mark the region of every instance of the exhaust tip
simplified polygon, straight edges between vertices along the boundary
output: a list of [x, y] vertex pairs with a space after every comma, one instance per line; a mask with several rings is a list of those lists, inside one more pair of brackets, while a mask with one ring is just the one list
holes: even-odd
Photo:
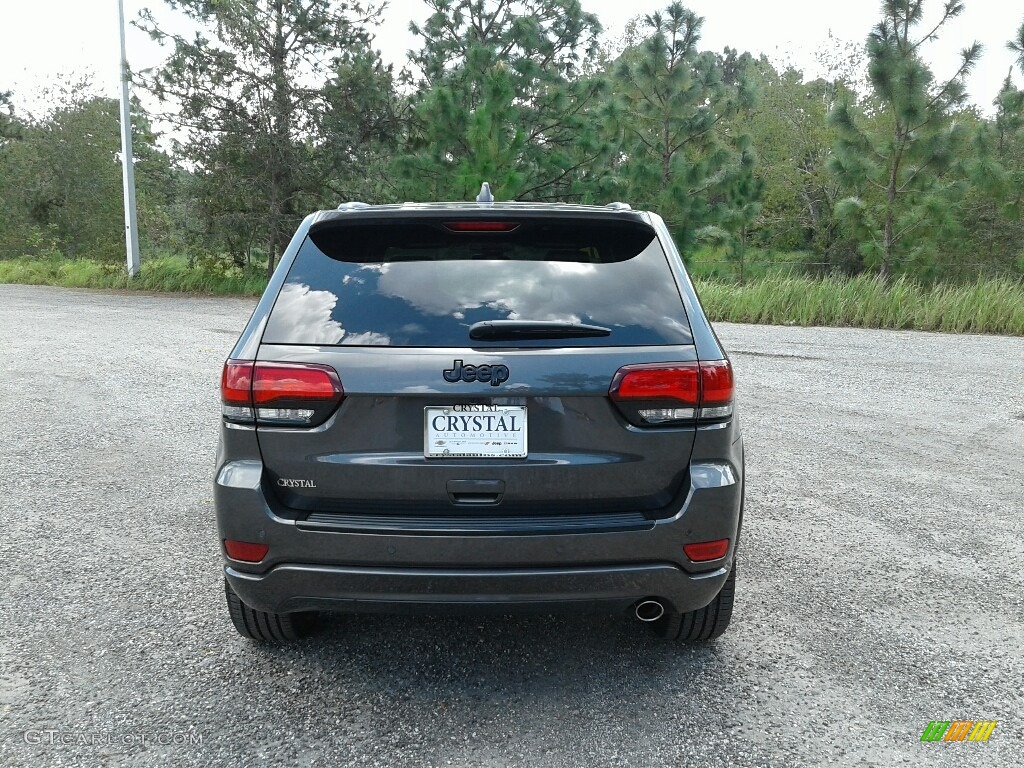
[[642, 622], [651, 622], [656, 621], [662, 617], [665, 613], [665, 607], [660, 601], [654, 600], [644, 600], [636, 604], [635, 612], [636, 618]]

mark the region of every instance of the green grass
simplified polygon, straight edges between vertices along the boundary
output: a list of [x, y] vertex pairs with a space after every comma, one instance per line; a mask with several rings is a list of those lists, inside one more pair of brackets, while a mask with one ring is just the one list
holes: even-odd
[[152, 291], [197, 293], [215, 295], [234, 295], [257, 296], [261, 294], [266, 284], [265, 264], [246, 269], [232, 266], [214, 269], [200, 266], [190, 267], [186, 258], [179, 256], [161, 256], [144, 260], [140, 275], [134, 280], [129, 279], [124, 266], [104, 264], [89, 260], [39, 259], [27, 258], [0, 260], [0, 282], [57, 286], [78, 288], [129, 289]]
[[697, 283], [702, 302], [711, 319], [746, 323], [839, 326], [1014, 335], [1024, 335], [1024, 283], [1008, 279], [980, 279], [974, 283], [925, 286], [903, 277], [887, 282], [872, 276], [815, 278], [780, 276], [770, 277], [743, 285], [706, 280]]
[[[980, 279], [974, 283], [923, 285], [905, 277], [886, 282], [870, 276], [817, 278], [782, 274], [764, 276], [742, 285], [699, 275], [694, 276], [703, 303], [712, 320], [766, 324], [844, 326], [1013, 335], [1024, 336], [1024, 283], [1009, 279]], [[266, 284], [264, 266], [256, 265], [247, 270], [209, 265], [190, 267], [183, 256], [164, 256], [144, 260], [141, 277], [130, 281], [122, 267], [85, 260], [38, 259], [26, 258], [0, 261], [0, 283], [38, 284], [80, 288], [130, 289], [222, 295], [259, 296]]]

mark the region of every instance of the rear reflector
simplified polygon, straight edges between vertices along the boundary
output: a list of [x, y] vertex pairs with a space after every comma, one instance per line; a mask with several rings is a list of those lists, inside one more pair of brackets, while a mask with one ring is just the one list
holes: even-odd
[[518, 222], [498, 221], [470, 221], [445, 222], [444, 226], [451, 231], [456, 232], [512, 232], [520, 226]]
[[688, 544], [683, 547], [685, 555], [692, 561], [697, 562], [705, 562], [719, 559], [725, 556], [728, 550], [729, 544], [729, 539], [722, 539], [707, 542]]
[[641, 425], [672, 425], [694, 420], [707, 421], [726, 419], [732, 416], [734, 389], [733, 375], [730, 363], [726, 360], [721, 361], [645, 364], [625, 366], [616, 371], [608, 393], [634, 424]]
[[269, 549], [268, 545], [260, 543], [256, 543], [233, 540], [224, 540], [224, 546], [228, 557], [235, 560], [254, 563], [262, 561]]
[[344, 392], [338, 373], [330, 366], [317, 364], [227, 360], [224, 367], [221, 386], [223, 416], [230, 421], [252, 423], [257, 420], [268, 425], [291, 426], [312, 426], [322, 423], [343, 399]]

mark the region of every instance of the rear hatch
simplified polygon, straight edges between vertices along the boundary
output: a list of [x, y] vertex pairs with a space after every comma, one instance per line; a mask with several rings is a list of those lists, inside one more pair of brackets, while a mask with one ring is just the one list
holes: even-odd
[[283, 505], [296, 511], [381, 516], [484, 514], [533, 515], [640, 512], [651, 518], [672, 511], [672, 501], [686, 490], [696, 413], [679, 393], [698, 364], [690, 329], [673, 272], [653, 229], [640, 214], [428, 209], [417, 212], [337, 213], [315, 223], [290, 268], [267, 323], [258, 354], [256, 381], [271, 394], [257, 414], [257, 433], [268, 485]]

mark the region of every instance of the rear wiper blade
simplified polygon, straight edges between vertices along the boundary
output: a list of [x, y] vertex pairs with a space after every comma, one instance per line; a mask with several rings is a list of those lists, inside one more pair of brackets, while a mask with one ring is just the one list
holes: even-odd
[[611, 329], [598, 326], [557, 321], [501, 320], [475, 322], [470, 328], [469, 337], [474, 340], [554, 339], [573, 338], [604, 337], [611, 335]]

